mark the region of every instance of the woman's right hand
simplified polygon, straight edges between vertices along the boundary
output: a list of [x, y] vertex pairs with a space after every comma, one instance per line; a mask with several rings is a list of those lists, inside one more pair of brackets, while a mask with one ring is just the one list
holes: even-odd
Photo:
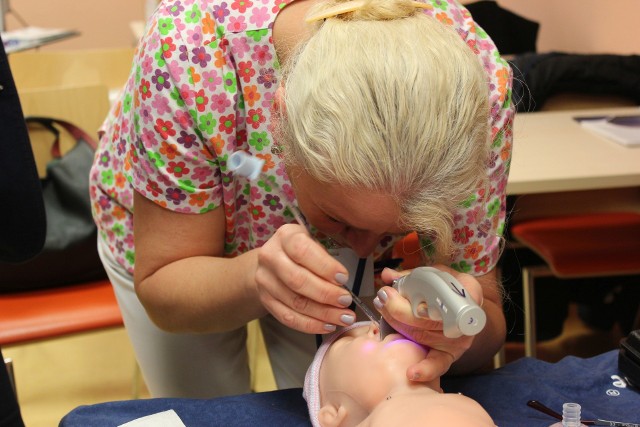
[[334, 331], [337, 325], [344, 326], [352, 324], [355, 320], [355, 313], [348, 309], [352, 301], [351, 295], [340, 285], [347, 282], [348, 272], [345, 267], [327, 252], [317, 241], [313, 240], [304, 227], [296, 224], [286, 224], [279, 228], [275, 234], [258, 251], [258, 259], [255, 274], [256, 289], [261, 303], [279, 322], [293, 329], [307, 333], [322, 334]]

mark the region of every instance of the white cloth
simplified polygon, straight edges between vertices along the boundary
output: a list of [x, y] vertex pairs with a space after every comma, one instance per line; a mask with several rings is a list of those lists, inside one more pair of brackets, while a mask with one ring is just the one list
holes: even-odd
[[330, 345], [339, 337], [346, 332], [357, 327], [368, 325], [369, 321], [357, 322], [351, 325], [338, 330], [332, 334], [325, 337], [324, 341], [318, 349], [314, 358], [306, 373], [303, 390], [303, 396], [307, 402], [311, 422], [314, 427], [320, 427], [318, 416], [321, 405], [320, 399], [319, 380], [320, 369], [325, 355]]
[[186, 427], [185, 425], [174, 410], [168, 410], [162, 412], [139, 418], [118, 426], [119, 427]]

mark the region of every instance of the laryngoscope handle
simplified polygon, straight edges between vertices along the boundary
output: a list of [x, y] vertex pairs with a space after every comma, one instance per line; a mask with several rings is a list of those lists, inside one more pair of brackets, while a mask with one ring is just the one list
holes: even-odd
[[432, 320], [443, 320], [443, 332], [446, 337], [455, 338], [465, 335], [470, 336], [478, 334], [484, 327], [486, 323], [486, 315], [482, 308], [473, 300], [461, 283], [450, 274], [432, 267], [420, 267], [415, 269], [409, 274], [394, 281], [393, 287], [397, 289], [401, 295], [410, 301], [413, 313], [418, 318], [418, 306], [425, 302], [428, 308], [428, 315]]

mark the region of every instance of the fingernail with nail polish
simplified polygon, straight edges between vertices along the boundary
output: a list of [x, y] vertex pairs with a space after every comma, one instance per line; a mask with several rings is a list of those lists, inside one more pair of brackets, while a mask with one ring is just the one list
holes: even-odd
[[352, 315], [342, 315], [340, 318], [342, 322], [346, 324], [346, 325], [350, 325], [354, 323], [355, 319], [356, 318]]
[[425, 306], [421, 305], [417, 308], [417, 313], [419, 317], [429, 317], [428, 310]]
[[383, 310], [381, 309], [385, 306], [384, 305], [380, 300], [379, 297], [375, 297], [373, 301], [374, 306], [379, 310]]
[[345, 294], [347, 295], [343, 295], [338, 298], [338, 302], [341, 306], [345, 307], [349, 307], [352, 304], [353, 300], [352, 296], [349, 294]]
[[377, 292], [377, 296], [382, 304], [386, 304], [388, 297], [387, 293], [382, 289]]
[[331, 332], [335, 331], [336, 329], [336, 325], [330, 324], [325, 324], [324, 327], [325, 330]]
[[339, 284], [343, 285], [346, 285], [348, 282], [348, 275], [343, 273], [338, 273], [335, 275], [335, 279]]

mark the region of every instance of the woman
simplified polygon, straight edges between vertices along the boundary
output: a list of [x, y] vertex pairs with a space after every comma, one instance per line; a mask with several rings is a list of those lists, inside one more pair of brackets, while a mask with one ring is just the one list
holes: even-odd
[[[458, 278], [479, 294], [489, 318], [484, 332], [474, 338], [444, 339], [437, 323], [411, 317], [403, 299], [386, 287], [379, 305], [392, 326], [434, 349], [412, 375], [422, 382], [448, 371], [467, 372], [487, 362], [503, 342], [505, 327], [495, 270], [504, 218], [504, 197], [511, 146], [510, 70], [486, 35], [458, 3], [439, 1], [421, 3], [404, 0], [346, 1], [282, 0], [186, 1], [163, 1], [150, 21], [125, 90], [104, 125], [104, 133], [91, 176], [95, 218], [100, 230], [99, 250], [114, 287], [141, 369], [152, 395], [200, 397], [242, 393], [250, 390], [244, 345], [246, 322], [259, 318], [279, 388], [300, 386], [316, 348], [314, 336], [355, 322], [351, 296], [340, 286], [355, 274], [327, 253], [327, 241], [351, 248], [360, 257], [384, 258], [397, 238], [415, 229], [423, 236], [427, 264], [446, 263], [459, 271]], [[254, 182], [233, 176], [226, 164], [229, 154], [241, 149], [265, 161], [262, 178]], [[298, 206], [313, 230], [294, 223], [291, 206]], [[386, 271], [381, 278], [389, 283], [395, 273]]]

